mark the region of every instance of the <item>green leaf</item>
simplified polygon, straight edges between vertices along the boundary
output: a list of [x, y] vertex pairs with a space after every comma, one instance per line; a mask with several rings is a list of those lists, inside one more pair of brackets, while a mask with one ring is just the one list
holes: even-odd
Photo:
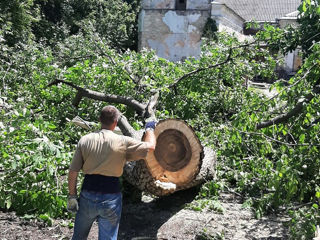
[[305, 12], [306, 12], [307, 8], [306, 6], [306, 2], [304, 1], [302, 5], [302, 11]]
[[57, 128], [53, 123], [49, 123], [48, 127], [51, 129], [56, 129]]
[[2, 151], [3, 158], [6, 158], [10, 155], [6, 153], [7, 152]]
[[10, 196], [8, 196], [5, 201], [6, 208], [9, 209], [12, 205], [12, 201]]
[[50, 226], [52, 226], [53, 221], [52, 220], [47, 214], [42, 214], [38, 216], [40, 217], [39, 218], [45, 222]]
[[305, 134], [301, 134], [299, 137], [299, 139], [300, 143], [304, 143], [305, 139]]

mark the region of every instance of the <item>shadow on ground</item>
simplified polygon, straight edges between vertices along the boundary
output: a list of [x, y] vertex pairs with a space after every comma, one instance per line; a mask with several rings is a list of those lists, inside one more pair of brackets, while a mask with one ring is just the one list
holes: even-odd
[[157, 199], [152, 199], [150, 198], [139, 203], [131, 203], [124, 199], [123, 209], [119, 232], [119, 240], [145, 240], [158, 239], [157, 237], [158, 229], [172, 217], [176, 213], [186, 206], [186, 204], [192, 202], [196, 196], [199, 191], [195, 188], [183, 191], [179, 191], [169, 196], [162, 197]]

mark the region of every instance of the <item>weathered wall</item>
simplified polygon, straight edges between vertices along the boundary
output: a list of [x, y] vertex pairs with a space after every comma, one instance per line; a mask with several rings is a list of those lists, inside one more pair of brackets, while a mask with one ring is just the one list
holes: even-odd
[[191, 56], [198, 57], [200, 53], [201, 37], [203, 28], [207, 20], [210, 16], [210, 1], [206, 0], [187, 0], [186, 10], [182, 11], [175, 11], [175, 1], [161, 0], [146, 0], [142, 4], [143, 8], [139, 16], [139, 49], [145, 48], [154, 49], [159, 57], [165, 58], [171, 61], [178, 61]]
[[169, 9], [174, 10], [175, 8], [175, 1], [173, 0], [143, 0], [141, 4], [142, 4], [142, 9]]
[[[175, 0], [146, 0], [142, 1], [142, 8], [146, 10], [147, 9], [168, 9], [175, 10]], [[210, 8], [211, 2], [210, 0], [185, 0], [187, 1], [187, 5], [186, 10], [207, 10]]]
[[211, 0], [207, 1], [209, 0], [187, 0], [187, 10], [207, 10], [211, 8]]
[[[299, 69], [302, 64], [302, 59], [300, 55], [299, 54], [299, 50], [297, 49], [293, 51], [288, 53], [284, 56], [284, 64], [281, 66], [279, 67], [281, 68], [287, 72], [289, 74], [293, 74]], [[280, 19], [279, 18], [278, 23], [280, 28], [284, 28], [289, 25], [293, 26], [293, 27], [298, 25], [297, 19], [294, 17], [284, 17]]]
[[212, 2], [211, 13], [211, 18], [215, 20], [219, 31], [225, 31], [229, 32], [242, 33], [245, 20], [224, 4], [223, 4], [216, 2]]
[[279, 19], [278, 18], [278, 23], [280, 28], [284, 28], [289, 25], [293, 26], [294, 27], [298, 27], [298, 25], [297, 18], [293, 17], [283, 17]]

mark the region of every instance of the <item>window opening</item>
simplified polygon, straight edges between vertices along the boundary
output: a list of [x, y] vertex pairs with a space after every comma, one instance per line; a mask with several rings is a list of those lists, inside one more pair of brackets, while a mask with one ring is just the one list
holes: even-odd
[[176, 0], [176, 10], [186, 10], [186, 6], [187, 0]]

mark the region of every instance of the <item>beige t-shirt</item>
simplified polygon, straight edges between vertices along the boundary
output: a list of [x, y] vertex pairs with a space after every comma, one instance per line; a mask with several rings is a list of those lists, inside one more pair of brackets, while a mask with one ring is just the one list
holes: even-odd
[[109, 130], [103, 129], [102, 130], [88, 134], [82, 137], [78, 143], [74, 156], [69, 169], [78, 172], [82, 169], [84, 174], [97, 174], [107, 176], [112, 176], [119, 177], [122, 175], [124, 166], [126, 161], [130, 161], [142, 159], [146, 157], [148, 150], [146, 142], [139, 141], [129, 137], [116, 134]]

